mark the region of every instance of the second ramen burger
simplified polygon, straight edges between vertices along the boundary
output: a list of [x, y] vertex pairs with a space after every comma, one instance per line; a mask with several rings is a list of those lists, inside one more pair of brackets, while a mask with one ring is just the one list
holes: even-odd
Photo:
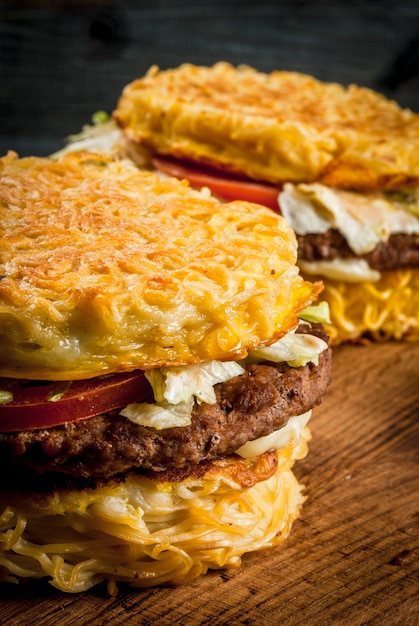
[[282, 217], [264, 207], [244, 202], [220, 203], [208, 193], [194, 190], [187, 183], [142, 171], [127, 160], [114, 160], [99, 154], [78, 151], [55, 160], [9, 154], [0, 160], [0, 344], [0, 578], [5, 582], [44, 578], [63, 592], [80, 592], [105, 581], [111, 594], [121, 582], [138, 587], [186, 583], [210, 569], [239, 566], [243, 554], [282, 543], [298, 515], [305, 496], [291, 466], [305, 456], [310, 435], [307, 424], [312, 409], [322, 401], [330, 381], [331, 352], [321, 323], [327, 316], [322, 303], [316, 303], [322, 284], [303, 280], [296, 265], [297, 245], [295, 235]]
[[209, 67], [188, 64], [162, 71], [153, 66], [146, 75], [125, 86], [114, 113], [135, 158], [135, 147], [148, 149], [152, 166], [201, 186], [207, 185], [224, 198], [251, 199], [280, 211], [296, 232], [298, 240], [298, 263], [304, 275], [312, 280], [321, 278], [325, 284], [324, 299], [329, 302], [332, 324], [328, 328], [332, 342], [397, 339], [419, 339], [419, 116], [370, 89], [323, 82], [304, 74], [286, 71], [259, 72], [252, 68], [221, 62]]

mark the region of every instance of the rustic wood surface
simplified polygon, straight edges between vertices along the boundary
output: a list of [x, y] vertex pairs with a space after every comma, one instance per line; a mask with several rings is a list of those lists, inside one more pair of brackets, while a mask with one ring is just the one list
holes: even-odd
[[[244, 557], [241, 569], [212, 573], [184, 587], [139, 591], [121, 587], [117, 598], [110, 598], [101, 586], [81, 596], [64, 595], [42, 583], [0, 586], [0, 624], [6, 626], [127, 625], [192, 626], [229, 624], [299, 626], [418, 626], [419, 614], [419, 345], [395, 344], [346, 347], [334, 350], [333, 382], [325, 403], [313, 413], [311, 427], [313, 436], [308, 457], [296, 465], [295, 472], [306, 487], [308, 499], [286, 543], [275, 549]], [[417, 0], [303, 1], [294, 2], [217, 0], [213, 2], [156, 0], [3, 0], [0, 4], [0, 153], [10, 148], [24, 154], [46, 154], [61, 147], [67, 134], [77, 132], [96, 109], [112, 110], [122, 87], [157, 62], [163, 69], [185, 61], [208, 64], [223, 59], [236, 63], [248, 63], [262, 70], [287, 69], [310, 73], [321, 79], [371, 86], [419, 112], [419, 4]]]
[[295, 465], [296, 474], [305, 485], [308, 498], [288, 540], [278, 548], [244, 556], [241, 569], [211, 573], [183, 587], [134, 590], [121, 586], [117, 597], [108, 597], [105, 588], [99, 587], [82, 595], [65, 595], [50, 588], [48, 584], [2, 585], [0, 591], [0, 623], [9, 626], [47, 626], [97, 624], [103, 626], [131, 625], [187, 626], [241, 624], [296, 626], [378, 625], [383, 626], [418, 626], [419, 615], [419, 344], [393, 344], [388, 345], [346, 346], [334, 350], [333, 381], [325, 403], [314, 411], [311, 423], [312, 437], [308, 457]]

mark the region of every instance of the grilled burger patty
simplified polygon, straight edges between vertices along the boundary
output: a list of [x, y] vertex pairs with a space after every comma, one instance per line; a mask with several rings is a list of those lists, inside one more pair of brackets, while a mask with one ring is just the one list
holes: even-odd
[[355, 258], [365, 259], [370, 267], [379, 271], [394, 270], [404, 268], [419, 267], [419, 235], [394, 234], [389, 237], [388, 241], [379, 243], [373, 251], [362, 255], [358, 255], [352, 251], [342, 234], [338, 230], [332, 229], [324, 233], [316, 233], [297, 236], [298, 242], [299, 258], [306, 261], [313, 261]]
[[[208, 460], [213, 460], [232, 453], [246, 442], [268, 434], [284, 426], [291, 416], [302, 414], [322, 402], [331, 376], [331, 348], [321, 354], [318, 366], [311, 363], [299, 368], [290, 367], [285, 363], [264, 363], [248, 365], [244, 374], [215, 386], [217, 403], [195, 405], [190, 426], [157, 430], [136, 425], [120, 415], [118, 411], [46, 429], [0, 434], [0, 465], [2, 477], [10, 477], [11, 467], [23, 478], [27, 472], [28, 480], [33, 472], [46, 474], [50, 472], [98, 480], [138, 468], [157, 471], [185, 467]], [[313, 325], [309, 332], [328, 340], [321, 326]], [[298, 329], [305, 332], [308, 326]]]

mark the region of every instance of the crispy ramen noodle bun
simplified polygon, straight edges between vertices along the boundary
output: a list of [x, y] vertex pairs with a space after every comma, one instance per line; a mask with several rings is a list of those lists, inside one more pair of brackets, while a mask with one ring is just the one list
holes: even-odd
[[305, 499], [302, 489], [291, 469], [293, 462], [306, 456], [309, 431], [305, 426], [298, 439], [291, 440], [288, 446], [276, 452], [268, 452], [251, 459], [230, 458], [210, 464], [207, 472], [199, 477], [192, 475], [185, 480], [172, 482], [146, 478], [133, 474], [122, 481], [111, 481], [104, 486], [91, 490], [57, 492], [44, 496], [20, 496], [13, 493], [0, 495], [0, 542], [3, 546], [0, 564], [8, 572], [2, 580], [14, 582], [19, 578], [49, 578], [52, 585], [62, 591], [74, 593], [84, 591], [105, 580], [112, 596], [117, 592], [116, 582], [125, 582], [134, 587], [148, 587], [165, 584], [177, 585], [186, 583], [212, 569], [240, 567], [242, 554], [279, 545], [286, 539]]
[[294, 233], [282, 218], [264, 208], [241, 202], [223, 204], [177, 180], [163, 180], [152, 173], [140, 171], [128, 161], [117, 161], [84, 153], [73, 153], [57, 162], [39, 158], [18, 159], [11, 153], [0, 162], [1, 189], [0, 296], [0, 376], [57, 380], [84, 379], [105, 373], [195, 363], [210, 359], [232, 360], [245, 356], [250, 349], [280, 337], [296, 325], [296, 313], [312, 301], [321, 288], [302, 279], [295, 264], [297, 247]]
[[175, 69], [160, 71], [154, 65], [145, 76], [127, 85], [120, 98], [114, 116], [130, 141], [147, 146], [153, 151], [254, 179], [271, 183], [316, 181], [331, 186], [354, 189], [394, 189], [417, 184], [419, 179], [419, 117], [372, 90], [353, 85], [346, 88], [338, 83], [323, 83], [310, 76], [294, 72], [276, 71], [266, 74], [245, 66], [234, 67], [228, 63], [220, 62], [211, 67], [184, 64]]
[[[419, 339], [418, 255], [419, 227], [419, 115], [368, 88], [323, 82], [304, 74], [286, 71], [261, 72], [249, 67], [221, 62], [209, 67], [187, 64], [161, 71], [154, 65], [144, 77], [135, 80], [124, 88], [113, 116], [124, 133], [128, 144], [148, 149], [151, 156], [168, 157], [176, 164], [191, 165], [199, 171], [232, 175], [236, 180], [268, 183], [271, 193], [278, 189], [278, 201], [271, 199], [275, 209], [279, 208], [301, 241], [307, 234], [324, 234], [326, 239], [319, 243], [315, 259], [307, 258], [304, 245], [299, 247], [299, 264], [306, 279], [322, 279], [326, 287], [323, 296], [329, 305], [332, 324], [327, 327], [333, 345], [358, 340]], [[370, 243], [379, 232], [381, 244], [389, 244], [385, 255], [392, 260], [392, 267], [367, 267], [367, 274], [376, 273], [375, 279], [355, 274], [336, 280], [344, 254], [333, 259], [333, 275], [309, 266], [314, 261], [329, 261], [326, 223], [329, 219], [329, 229], [336, 229], [348, 240], [342, 224], [354, 217], [357, 224], [376, 232], [371, 238], [367, 231], [365, 250], [356, 249], [354, 259], [374, 250]], [[400, 244], [393, 248], [390, 237], [393, 233], [405, 236], [403, 247], [412, 251], [407, 261]], [[335, 209], [324, 203], [327, 192], [330, 198], [332, 189], [339, 216], [329, 213]], [[295, 214], [285, 213], [285, 204], [290, 195], [294, 197]], [[378, 210], [380, 204], [389, 206], [388, 213]], [[314, 198], [306, 214], [310, 193]], [[312, 220], [313, 213], [319, 216], [314, 225]]]
[[[294, 462], [305, 456], [310, 435], [307, 424], [313, 407], [320, 404], [330, 382], [331, 352], [314, 306], [304, 323], [296, 315], [315, 301], [323, 285], [303, 280], [296, 265], [297, 245], [295, 234], [282, 217], [264, 207], [243, 202], [221, 204], [206, 191], [193, 191], [187, 183], [139, 170], [131, 162], [80, 151], [52, 159], [22, 158], [12, 153], [0, 160], [0, 209], [2, 229], [0, 243], [0, 462], [0, 581], [47, 578], [59, 590], [76, 594], [106, 580], [111, 595], [120, 581], [138, 587], [186, 583], [210, 569], [239, 566], [242, 554], [276, 545], [285, 540], [305, 498], [292, 469]], [[115, 404], [86, 406], [88, 392], [70, 396], [78, 380], [113, 400], [112, 382], [120, 372], [135, 373], [134, 396]], [[43, 421], [59, 407], [59, 421]], [[30, 404], [34, 387], [41, 399]]]
[[360, 337], [367, 337], [377, 341], [396, 340], [419, 341], [419, 269], [406, 269], [402, 270], [382, 272], [380, 279], [374, 282], [367, 281], [356, 283], [352, 283], [329, 279], [325, 283], [323, 297], [328, 303], [333, 324], [325, 324], [325, 328], [333, 345], [338, 345], [343, 342], [358, 341]]

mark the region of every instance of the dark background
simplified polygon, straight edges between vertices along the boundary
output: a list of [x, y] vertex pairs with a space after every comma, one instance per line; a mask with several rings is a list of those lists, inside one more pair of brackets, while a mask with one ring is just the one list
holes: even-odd
[[365, 0], [322, 2], [298, 0], [294, 2], [216, 0], [212, 2], [155, 0], [136, 1], [128, 0], [55, 0], [0, 0], [0, 154], [12, 148], [23, 156], [29, 154], [46, 155], [63, 146], [66, 136], [79, 131], [84, 123], [89, 123], [94, 112], [101, 108], [111, 113], [124, 85], [145, 73], [153, 63], [163, 68], [176, 66], [183, 62], [210, 64], [220, 60], [249, 64], [261, 70], [284, 69], [309, 73], [323, 80], [358, 84], [372, 87], [419, 113], [419, 0]]

